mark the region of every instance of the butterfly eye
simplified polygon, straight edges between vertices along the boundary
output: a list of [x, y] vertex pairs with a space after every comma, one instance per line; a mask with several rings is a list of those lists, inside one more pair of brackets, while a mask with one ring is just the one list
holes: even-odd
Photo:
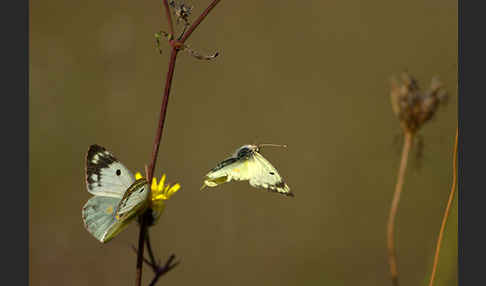
[[275, 173], [273, 172], [269, 172], [270, 175], [275, 175]]
[[121, 170], [119, 169], [116, 170], [116, 175], [119, 176], [121, 175]]

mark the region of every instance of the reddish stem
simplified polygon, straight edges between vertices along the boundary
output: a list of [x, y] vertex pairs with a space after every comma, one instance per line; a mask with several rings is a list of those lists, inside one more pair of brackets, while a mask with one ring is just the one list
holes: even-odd
[[171, 52], [168, 71], [166, 77], [166, 81], [163, 98], [160, 111], [159, 122], [156, 135], [154, 142], [152, 155], [152, 159], [148, 169], [147, 179], [149, 183], [151, 183], [158, 155], [159, 148], [162, 137], [163, 131], [166, 115], [169, 98], [170, 91], [173, 77], [178, 50], [174, 47]]
[[185, 43], [186, 40], [190, 37], [193, 32], [198, 26], [205, 18], [210, 12], [220, 1], [221, 0], [214, 0], [204, 11], [189, 28], [184, 35], [180, 41], [181, 43]]
[[146, 219], [145, 220], [146, 213], [144, 213], [141, 218], [141, 226], [139, 235], [138, 250], [137, 256], [136, 275], [136, 285], [140, 286], [141, 284], [142, 271], [143, 259], [143, 250], [145, 238], [147, 234]]
[[174, 30], [172, 21], [171, 16], [171, 12], [169, 7], [168, 2], [167, 0], [164, 0], [162, 1], [165, 8], [165, 11], [168, 23], [169, 32], [172, 36], [174, 34]]
[[[172, 47], [168, 70], [167, 73], [163, 97], [156, 136], [154, 142], [151, 162], [146, 171], [147, 179], [149, 186], [152, 180], [157, 159], [164, 126], [172, 81], [174, 73], [176, 60], [178, 53], [180, 47], [194, 31], [201, 22], [218, 3], [221, 0], [214, 0], [191, 26], [185, 34], [183, 38], [178, 42], [171, 40], [170, 44]], [[137, 271], [136, 280], [136, 285], [141, 286], [143, 261], [144, 245], [145, 238], [147, 235], [147, 220], [145, 216], [150, 213], [147, 212], [141, 216], [139, 242], [137, 256], [137, 263], [136, 267]], [[169, 27], [169, 32], [172, 36], [174, 33], [170, 10], [167, 0], [163, 0]]]
[[[156, 136], [154, 140], [154, 146], [152, 154], [152, 159], [150, 164], [148, 168], [147, 176], [147, 180], [149, 184], [152, 180], [156, 162], [158, 156], [159, 148], [163, 132], [163, 129], [166, 116], [167, 108], [172, 80], [174, 72], [176, 59], [177, 58], [178, 50], [175, 48], [173, 48], [171, 54], [164, 92], [161, 108], [159, 120]], [[144, 243], [147, 229], [147, 225], [145, 215], [142, 214], [141, 221], [138, 250], [137, 257], [137, 270], [136, 285], [141, 286], [142, 269], [143, 263]]]

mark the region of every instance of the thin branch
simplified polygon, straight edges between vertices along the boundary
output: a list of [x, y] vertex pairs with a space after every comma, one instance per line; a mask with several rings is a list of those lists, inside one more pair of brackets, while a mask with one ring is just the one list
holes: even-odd
[[221, 0], [214, 0], [197, 19], [193, 23], [184, 35], [181, 40], [182, 43], [186, 43], [185, 42], [191, 35], [198, 26], [205, 18], [210, 12], [220, 1]]
[[162, 1], [164, 6], [168, 23], [169, 31], [170, 34], [173, 35], [174, 35], [174, 30], [171, 16], [171, 12], [169, 7], [168, 2], [167, 0], [164, 0]]
[[[143, 261], [148, 265], [154, 269], [157, 269], [157, 265], [153, 264], [152, 263], [152, 262], [147, 259], [144, 257], [143, 256]], [[136, 254], [138, 253], [138, 249], [133, 245], [132, 244], [132, 249], [135, 253]]]
[[156, 162], [157, 160], [160, 143], [161, 142], [166, 115], [171, 86], [174, 73], [176, 60], [178, 52], [178, 49], [172, 48], [170, 59], [169, 66], [166, 78], [166, 81], [163, 98], [160, 111], [159, 122], [156, 135], [154, 142], [151, 163], [149, 164], [147, 180], [150, 184], [152, 180]]
[[178, 41], [179, 41], [181, 40], [184, 34], [189, 26], [189, 23], [185, 22], [183, 30], [180, 35], [179, 34]]
[[407, 166], [408, 159], [411, 148], [413, 144], [413, 133], [405, 131], [404, 143], [402, 151], [400, 166], [397, 181], [393, 198], [390, 210], [387, 228], [387, 241], [389, 261], [390, 271], [393, 286], [398, 286], [398, 274], [396, 258], [396, 254], [394, 236], [395, 219], [397, 214], [398, 206], [400, 200], [400, 196], [403, 188], [405, 173]]
[[150, 241], [150, 237], [147, 232], [146, 240], [147, 250], [149, 254], [150, 259], [152, 267], [154, 270], [155, 273], [157, 269], [159, 264], [155, 260], [155, 256], [154, 256]]
[[144, 243], [147, 232], [146, 219], [146, 214], [148, 213], [144, 213], [141, 217], [140, 229], [138, 247], [137, 259], [136, 270], [136, 285], [141, 286], [141, 282], [142, 272], [143, 261]]
[[181, 262], [179, 261], [173, 263], [175, 256], [173, 253], [169, 258], [164, 266], [158, 269], [155, 276], [152, 280], [149, 285], [152, 286], [154, 286], [157, 282], [159, 278], [172, 269], [178, 265]]
[[433, 267], [430, 279], [429, 286], [433, 286], [437, 269], [440, 251], [444, 233], [451, 207], [454, 197], [456, 188], [457, 180], [457, 163], [458, 141], [458, 130], [456, 127], [456, 132], [454, 149], [453, 154], [453, 180], [451, 189], [447, 204], [442, 221], [436, 246], [435, 254], [434, 258]]
[[[155, 276], [152, 281], [156, 281], [150, 283], [155, 283], [160, 277], [169, 271], [177, 266], [180, 262], [180, 261], [175, 262], [173, 263], [175, 256], [173, 253], [166, 262], [164, 266], [162, 267], [158, 266], [158, 264], [154, 264], [150, 261], [144, 257], [143, 261], [152, 268], [155, 274]], [[136, 247], [132, 245], [132, 249], [136, 254], [138, 251]]]
[[[151, 161], [147, 171], [147, 179], [149, 186], [152, 180], [157, 159], [164, 126], [172, 81], [174, 73], [176, 60], [178, 55], [179, 47], [175, 44], [171, 42], [172, 49], [166, 79], [158, 126], [155, 136]], [[144, 242], [147, 236], [147, 216], [151, 213], [147, 210], [141, 217], [139, 239], [137, 257], [137, 270], [136, 285], [141, 286], [144, 248]], [[182, 39], [181, 44], [190, 36], [202, 21], [216, 5], [221, 0], [214, 0], [192, 25]], [[161, 275], [162, 275], [174, 267], [179, 263], [171, 264], [175, 256], [171, 255], [164, 268], [159, 269], [151, 285], [155, 284]], [[174, 30], [170, 10], [167, 0], [163, 0], [169, 27], [169, 33], [173, 36]]]
[[[168, 71], [166, 78], [166, 82], [161, 108], [158, 126], [156, 136], [154, 140], [154, 145], [153, 149], [151, 162], [148, 169], [147, 180], [150, 185], [152, 180], [159, 149], [160, 143], [162, 137], [164, 124], [165, 120], [171, 85], [174, 72], [176, 59], [178, 50], [174, 48], [172, 48]], [[147, 222], [146, 215], [150, 213], [148, 211], [141, 216], [140, 231], [137, 258], [137, 270], [136, 285], [141, 286], [142, 268], [143, 263], [144, 243], [146, 235], [145, 235], [147, 228]]]

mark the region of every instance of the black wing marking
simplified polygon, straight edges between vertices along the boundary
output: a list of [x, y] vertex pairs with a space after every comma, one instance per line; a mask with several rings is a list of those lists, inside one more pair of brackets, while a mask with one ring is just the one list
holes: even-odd
[[[100, 178], [100, 170], [108, 167], [114, 162], [118, 162], [118, 160], [109, 152], [103, 147], [96, 144], [91, 145], [88, 151], [86, 159], [86, 178], [89, 186], [96, 182], [92, 177]], [[102, 186], [101, 185], [98, 179], [98, 186]], [[98, 176], [91, 176], [95, 174]]]
[[217, 164], [217, 166], [210, 170], [210, 172], [214, 172], [219, 170], [223, 168], [228, 165], [229, 165], [239, 160], [238, 158], [228, 158]]

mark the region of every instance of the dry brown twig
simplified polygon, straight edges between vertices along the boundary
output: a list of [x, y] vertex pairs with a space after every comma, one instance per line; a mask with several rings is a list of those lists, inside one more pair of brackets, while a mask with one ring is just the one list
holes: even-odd
[[398, 285], [398, 271], [395, 246], [394, 231], [395, 220], [398, 209], [398, 206], [404, 182], [405, 172], [406, 171], [409, 154], [412, 146], [413, 138], [413, 133], [405, 133], [404, 145], [403, 146], [400, 164], [397, 181], [395, 188], [395, 191], [391, 205], [389, 217], [387, 226], [387, 243], [391, 276], [393, 285]]
[[[168, 22], [169, 36], [167, 39], [171, 49], [171, 54], [165, 84], [158, 125], [155, 136], [150, 164], [146, 171], [147, 182], [151, 184], [157, 159], [165, 121], [168, 103], [178, 52], [184, 49], [186, 41], [210, 12], [221, 0], [214, 0], [192, 24], [187, 30], [186, 28], [178, 39], [174, 39], [174, 29], [169, 4], [167, 0], [162, 0]], [[150, 245], [148, 234], [147, 218], [151, 211], [150, 209], [140, 216], [140, 229], [137, 256], [136, 271], [136, 285], [141, 286], [142, 276], [142, 268], [144, 259], [143, 255], [144, 251], [144, 241]], [[159, 277], [177, 265], [177, 263], [172, 263], [175, 257], [173, 254], [169, 259], [164, 267], [158, 267], [151, 285], [155, 285]], [[179, 10], [179, 16], [184, 17], [191, 11], [187, 9]], [[153, 265], [156, 265], [153, 254], [150, 246], [148, 246]]]
[[437, 269], [440, 251], [444, 233], [448, 218], [454, 198], [457, 182], [457, 163], [458, 141], [458, 129], [456, 129], [456, 133], [454, 146], [453, 157], [453, 178], [452, 185], [447, 204], [442, 221], [437, 241], [436, 246], [433, 265], [429, 283], [429, 286], [433, 286]]
[[419, 87], [418, 82], [412, 76], [407, 73], [402, 73], [402, 82], [400, 85], [394, 78], [391, 83], [391, 93], [390, 93], [392, 108], [399, 120], [404, 136], [404, 141], [398, 175], [387, 224], [387, 244], [390, 273], [393, 285], [398, 286], [398, 269], [394, 235], [396, 215], [397, 215], [399, 202], [403, 188], [405, 175], [410, 151], [412, 149], [414, 137], [423, 124], [432, 119], [436, 112], [440, 103], [446, 99], [446, 94], [438, 78], [434, 77], [428, 91], [422, 91]]

